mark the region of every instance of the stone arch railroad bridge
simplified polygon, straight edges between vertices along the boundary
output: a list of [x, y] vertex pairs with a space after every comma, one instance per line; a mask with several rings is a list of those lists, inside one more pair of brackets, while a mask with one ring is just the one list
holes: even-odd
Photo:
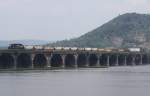
[[94, 67], [101, 67], [120, 66], [126, 66], [143, 65], [150, 64], [149, 54], [145, 52], [117, 52], [119, 51], [110, 52], [94, 51], [88, 50], [90, 51], [82, 50], [46, 50], [38, 49], [40, 50], [27, 49], [23, 50], [15, 49], [7, 49], [5, 50], [0, 50], [0, 69], [17, 69], [21, 68], [26, 69], [47, 68], [78, 68], [83, 67], [81, 68]]

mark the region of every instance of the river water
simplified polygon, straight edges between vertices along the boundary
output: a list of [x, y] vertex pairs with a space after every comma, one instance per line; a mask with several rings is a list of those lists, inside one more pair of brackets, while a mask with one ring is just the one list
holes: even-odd
[[27, 70], [28, 71], [6, 72], [0, 72], [0, 96], [150, 96], [150, 66], [138, 66], [136, 67], [124, 67], [104, 68], [94, 68], [88, 69], [58, 70], [46, 70], [42, 71], [38, 70], [31, 71]]

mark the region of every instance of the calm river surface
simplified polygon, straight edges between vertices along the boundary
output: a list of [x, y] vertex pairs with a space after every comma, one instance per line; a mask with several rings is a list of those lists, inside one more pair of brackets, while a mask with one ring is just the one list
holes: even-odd
[[0, 96], [150, 96], [150, 66], [139, 66], [137, 67], [119, 67], [113, 68], [85, 69], [65, 70], [52, 70], [38, 71], [40, 70], [32, 71], [28, 71], [8, 72], [0, 72]]

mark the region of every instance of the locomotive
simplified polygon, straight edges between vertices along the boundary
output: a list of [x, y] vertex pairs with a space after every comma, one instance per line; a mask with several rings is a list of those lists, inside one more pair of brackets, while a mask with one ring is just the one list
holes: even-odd
[[10, 44], [8, 47], [8, 49], [25, 49], [24, 45], [22, 44]]

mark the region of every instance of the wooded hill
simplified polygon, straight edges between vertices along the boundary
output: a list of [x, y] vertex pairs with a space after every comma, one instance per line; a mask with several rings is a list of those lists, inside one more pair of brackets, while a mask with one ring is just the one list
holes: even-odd
[[68, 40], [58, 41], [54, 43], [48, 44], [48, 46], [55, 46], [74, 47], [97, 47], [101, 48], [108, 47], [116, 48], [123, 47], [140, 47], [149, 48], [150, 46], [150, 42], [149, 44], [150, 38], [150, 15], [146, 14], [129, 13], [125, 13], [127, 14], [120, 15], [112, 20], [93, 30], [77, 38], [72, 39]]

